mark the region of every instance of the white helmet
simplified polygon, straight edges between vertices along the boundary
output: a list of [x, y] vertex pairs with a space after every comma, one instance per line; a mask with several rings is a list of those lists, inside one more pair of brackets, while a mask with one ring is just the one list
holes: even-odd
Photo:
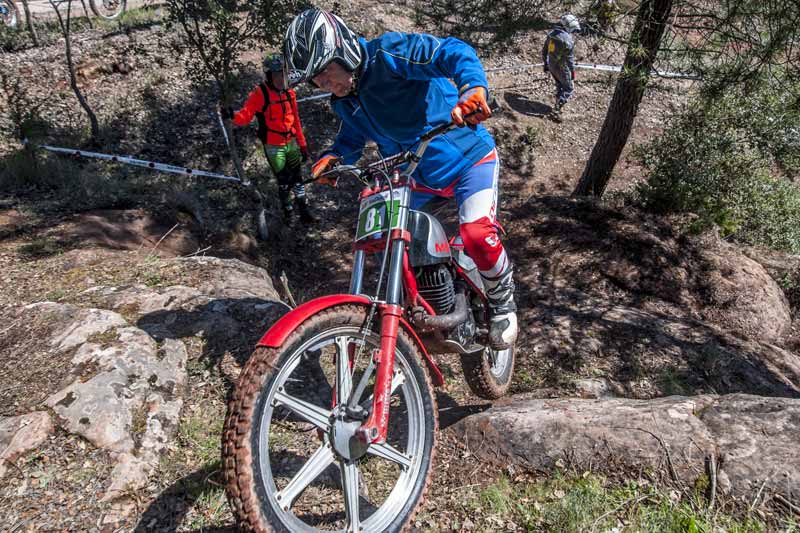
[[283, 48], [285, 72], [288, 78], [289, 86], [294, 86], [302, 82], [309, 82], [329, 65], [331, 61], [336, 61], [349, 72], [356, 70], [362, 61], [362, 51], [356, 34], [350, 30], [342, 20], [337, 16], [317, 8], [311, 8], [296, 16], [286, 31]]
[[562, 16], [560, 20], [561, 26], [566, 30], [571, 33], [579, 32], [581, 28], [578, 19], [573, 15], [568, 13]]

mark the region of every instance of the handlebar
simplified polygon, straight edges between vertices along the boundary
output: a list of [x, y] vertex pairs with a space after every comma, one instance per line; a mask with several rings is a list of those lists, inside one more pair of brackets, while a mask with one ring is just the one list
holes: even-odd
[[[436, 137], [458, 127], [462, 127], [451, 121], [431, 129], [420, 137], [418, 147], [415, 152], [408, 151], [390, 156], [375, 162], [360, 166], [352, 165], [339, 165], [322, 173], [315, 178], [306, 179], [301, 183], [306, 184], [312, 183], [322, 178], [337, 175], [337, 178], [349, 173], [360, 179], [362, 175], [371, 171], [381, 171], [387, 168], [393, 168], [405, 163], [411, 163], [406, 171], [408, 175], [412, 174], [431, 140]], [[493, 97], [489, 103], [489, 111], [494, 113], [501, 108]], [[463, 117], [465, 121], [472, 116], [483, 113], [484, 109], [480, 108]]]

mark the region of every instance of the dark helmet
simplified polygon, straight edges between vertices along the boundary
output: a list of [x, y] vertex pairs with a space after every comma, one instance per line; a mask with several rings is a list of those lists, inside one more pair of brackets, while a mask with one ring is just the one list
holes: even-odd
[[283, 60], [282, 55], [278, 54], [273, 54], [268, 56], [264, 59], [263, 66], [263, 70], [265, 75], [269, 75], [269, 73], [278, 73], [282, 72], [283, 68]]
[[337, 61], [342, 67], [351, 72], [357, 69], [362, 59], [362, 51], [356, 34], [350, 30], [338, 16], [317, 8], [313, 8], [305, 11], [294, 18], [286, 32], [284, 42], [283, 51], [288, 87], [311, 80], [328, 66], [333, 61]]

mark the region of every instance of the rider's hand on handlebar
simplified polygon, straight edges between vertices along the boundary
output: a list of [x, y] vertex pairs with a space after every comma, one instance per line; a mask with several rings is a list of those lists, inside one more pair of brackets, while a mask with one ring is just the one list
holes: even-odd
[[337, 179], [324, 177], [320, 178], [318, 177], [326, 171], [330, 170], [334, 165], [340, 161], [340, 157], [333, 154], [329, 154], [322, 157], [313, 164], [312, 167], [311, 174], [312, 178], [319, 178], [317, 182], [327, 184], [333, 187], [336, 187]]
[[[457, 104], [451, 111], [451, 119], [456, 125], [461, 126], [468, 124], [473, 126], [484, 120], [488, 119], [492, 114], [486, 99], [486, 90], [482, 87], [474, 87], [462, 93]], [[465, 119], [464, 117], [472, 113], [474, 114]], [[481, 112], [475, 112], [479, 110], [480, 108]]]

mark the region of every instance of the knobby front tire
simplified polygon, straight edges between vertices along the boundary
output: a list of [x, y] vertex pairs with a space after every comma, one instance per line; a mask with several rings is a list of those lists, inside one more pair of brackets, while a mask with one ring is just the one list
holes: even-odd
[[[424, 501], [431, 475], [438, 424], [433, 387], [414, 340], [401, 329], [398, 334], [395, 367], [390, 405], [389, 435], [385, 444], [370, 446], [365, 455], [348, 463], [332, 447], [332, 428], [341, 428], [328, 418], [340, 389], [349, 397], [380, 341], [376, 316], [370, 332], [363, 334], [368, 310], [360, 306], [344, 305], [323, 311], [306, 320], [279, 348], [257, 348], [245, 366], [229, 402], [222, 440], [223, 468], [228, 499], [241, 528], [251, 532], [342, 531], [396, 532], [406, 530]], [[358, 402], [366, 408], [371, 407], [374, 377]], [[352, 376], [342, 380], [341, 368], [352, 368]]]

